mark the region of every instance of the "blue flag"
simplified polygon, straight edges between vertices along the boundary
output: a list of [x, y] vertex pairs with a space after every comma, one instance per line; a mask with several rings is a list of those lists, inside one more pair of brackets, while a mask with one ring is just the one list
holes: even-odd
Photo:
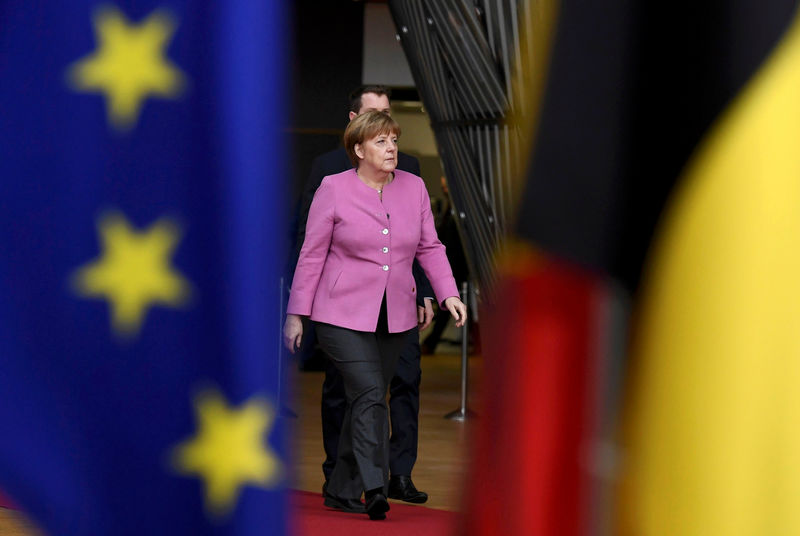
[[0, 415], [0, 487], [46, 532], [53, 535], [282, 534], [286, 529], [286, 430], [278, 416], [280, 320], [279, 252], [284, 252], [286, 143], [281, 133], [286, 97], [287, 13], [281, 0], [242, 2], [171, 0], [167, 2], [120, 0], [104, 4], [82, 0], [55, 2], [9, 1], [0, 6]]

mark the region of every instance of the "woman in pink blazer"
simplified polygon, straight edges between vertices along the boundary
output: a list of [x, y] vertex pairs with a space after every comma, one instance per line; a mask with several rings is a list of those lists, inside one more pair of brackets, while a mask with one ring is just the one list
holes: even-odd
[[[415, 282], [412, 273], [412, 261], [416, 257], [429, 278], [439, 303], [449, 310], [461, 327], [466, 320], [466, 308], [460, 300], [444, 247], [436, 235], [428, 194], [421, 178], [396, 168], [399, 126], [390, 116], [381, 112], [366, 112], [351, 120], [345, 132], [343, 143], [356, 168], [324, 178], [314, 197], [309, 214], [306, 232], [291, 289], [284, 332], [285, 344], [293, 352], [302, 338], [301, 316], [309, 316], [314, 321], [319, 341], [342, 375], [348, 401], [335, 468], [329, 480], [325, 504], [350, 512], [366, 512], [371, 519], [384, 519], [389, 507], [386, 497], [389, 467], [388, 415], [385, 400], [386, 390], [409, 330], [417, 325]], [[364, 491], [366, 505], [359, 500]]]

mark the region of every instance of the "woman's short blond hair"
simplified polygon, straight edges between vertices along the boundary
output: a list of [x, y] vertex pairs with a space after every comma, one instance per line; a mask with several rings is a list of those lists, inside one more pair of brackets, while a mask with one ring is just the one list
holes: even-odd
[[386, 113], [377, 111], [368, 111], [358, 115], [351, 120], [346, 129], [343, 137], [344, 145], [348, 156], [355, 167], [358, 167], [359, 159], [355, 152], [355, 146], [382, 134], [392, 134], [399, 137], [401, 133], [400, 125]]

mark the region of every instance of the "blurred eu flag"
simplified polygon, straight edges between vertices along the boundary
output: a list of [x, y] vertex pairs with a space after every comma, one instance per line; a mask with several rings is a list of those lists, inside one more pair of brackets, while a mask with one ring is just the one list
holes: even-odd
[[0, 8], [0, 420], [0, 487], [49, 534], [279, 534], [285, 532], [285, 430], [276, 415], [278, 385], [279, 273], [276, 252], [282, 251], [286, 146], [280, 132], [285, 104], [286, 11], [281, 1], [120, 1], [104, 4], [82, 0], [63, 2], [5, 1]]

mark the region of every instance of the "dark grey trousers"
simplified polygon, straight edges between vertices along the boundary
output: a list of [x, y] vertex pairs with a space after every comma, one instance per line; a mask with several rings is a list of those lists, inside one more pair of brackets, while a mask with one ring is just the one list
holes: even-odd
[[[421, 379], [419, 331], [416, 327], [406, 332], [407, 340], [400, 355], [389, 389], [390, 393], [389, 406], [391, 430], [390, 449], [390, 472], [392, 476], [397, 475], [410, 476], [417, 458], [418, 435], [419, 396]], [[326, 458], [322, 465], [325, 481], [329, 480], [335, 466], [338, 455], [338, 448], [345, 411], [347, 406], [343, 380], [332, 360], [326, 358], [321, 407], [323, 442]]]
[[388, 333], [384, 305], [376, 333], [356, 331], [323, 323], [315, 323], [318, 340], [323, 349], [343, 378], [347, 404], [339, 442], [336, 464], [329, 480], [327, 489], [330, 494], [343, 499], [359, 498], [364, 490], [383, 488], [387, 492], [389, 467], [389, 435], [386, 393], [400, 354], [407, 342], [408, 332]]

